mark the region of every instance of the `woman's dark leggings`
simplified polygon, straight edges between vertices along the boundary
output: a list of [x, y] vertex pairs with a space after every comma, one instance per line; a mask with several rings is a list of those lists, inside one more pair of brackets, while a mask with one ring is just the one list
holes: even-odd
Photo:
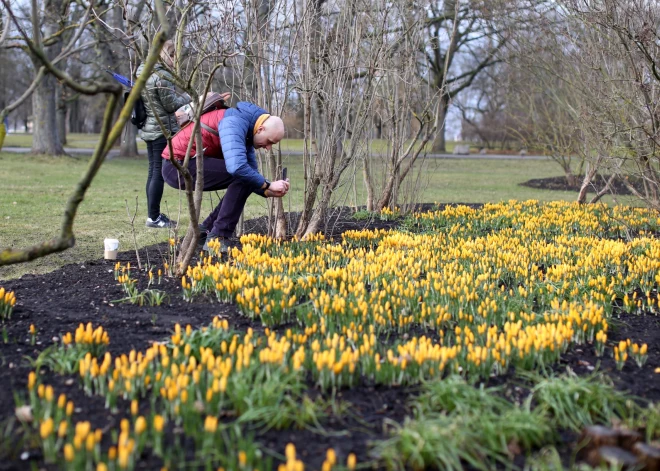
[[167, 144], [167, 139], [163, 136], [153, 141], [147, 141], [147, 149], [149, 165], [146, 186], [148, 217], [155, 221], [160, 216], [160, 204], [164, 187], [164, 180], [162, 174], [162, 159], [161, 155]]

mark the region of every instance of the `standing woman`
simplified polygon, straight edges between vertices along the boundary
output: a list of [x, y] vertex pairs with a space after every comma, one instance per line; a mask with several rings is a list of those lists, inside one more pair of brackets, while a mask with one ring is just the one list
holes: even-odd
[[[176, 221], [171, 221], [165, 214], [161, 213], [160, 206], [164, 185], [162, 174], [162, 159], [161, 155], [167, 144], [166, 135], [173, 136], [179, 129], [175, 113], [180, 108], [190, 102], [189, 95], [176, 93], [173, 77], [164, 65], [173, 70], [175, 61], [175, 46], [173, 41], [168, 40], [161, 51], [160, 58], [163, 64], [158, 63], [149, 77], [141, 96], [145, 104], [147, 119], [141, 131], [141, 137], [147, 144], [149, 166], [146, 187], [148, 214], [145, 226], [153, 228], [168, 228], [176, 225]], [[141, 64], [138, 68], [136, 75], [140, 76], [145, 64]], [[165, 136], [161, 124], [165, 129]]]

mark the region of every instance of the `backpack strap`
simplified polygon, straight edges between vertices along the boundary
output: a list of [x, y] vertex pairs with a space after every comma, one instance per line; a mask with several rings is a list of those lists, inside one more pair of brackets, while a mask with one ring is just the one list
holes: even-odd
[[205, 130], [211, 133], [216, 136], [219, 136], [219, 132], [211, 127], [201, 122], [200, 123], [201, 127]]

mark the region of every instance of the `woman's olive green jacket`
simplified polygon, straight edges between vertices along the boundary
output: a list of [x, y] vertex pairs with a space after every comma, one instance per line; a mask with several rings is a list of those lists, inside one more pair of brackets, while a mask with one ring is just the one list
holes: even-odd
[[[145, 141], [153, 141], [163, 136], [163, 131], [156, 117], [157, 116], [172, 136], [180, 129], [176, 120], [175, 112], [181, 107], [189, 103], [190, 99], [188, 95], [178, 93], [175, 88], [173, 77], [162, 64], [158, 63], [147, 80], [145, 88], [141, 94], [146, 109], [147, 117], [146, 121], [140, 133], [140, 137]], [[135, 75], [140, 76], [144, 66], [140, 64]]]

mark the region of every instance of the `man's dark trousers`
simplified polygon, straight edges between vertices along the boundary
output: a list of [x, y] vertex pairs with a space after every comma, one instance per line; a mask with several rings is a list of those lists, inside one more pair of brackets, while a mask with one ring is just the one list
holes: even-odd
[[[231, 237], [237, 224], [246, 202], [252, 191], [246, 184], [228, 173], [223, 159], [204, 157], [204, 191], [227, 190], [220, 202], [203, 223], [209, 229], [211, 234], [223, 237]], [[185, 189], [185, 183], [172, 163], [164, 158], [162, 169], [162, 174], [166, 183], [175, 189]], [[197, 158], [190, 159], [188, 169], [193, 178], [193, 187], [196, 180], [196, 168]]]

